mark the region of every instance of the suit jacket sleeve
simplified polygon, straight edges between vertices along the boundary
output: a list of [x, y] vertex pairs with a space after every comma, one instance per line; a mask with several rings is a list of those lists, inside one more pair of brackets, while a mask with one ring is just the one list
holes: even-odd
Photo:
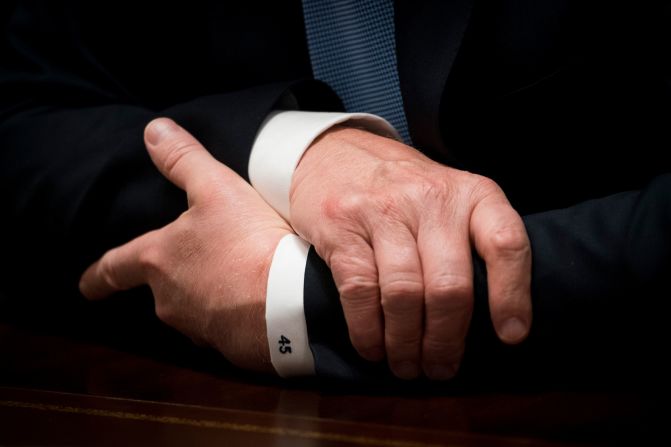
[[[665, 348], [664, 324], [662, 320], [669, 296], [667, 280], [671, 266], [671, 175], [667, 174], [657, 178], [641, 191], [627, 192], [583, 203], [569, 208], [525, 216], [524, 220], [531, 242], [533, 254], [532, 293], [534, 320], [529, 338], [519, 346], [505, 346], [497, 340], [491, 323], [487, 301], [486, 273], [483, 262], [474, 255], [475, 287], [475, 307], [460, 377], [453, 385], [458, 386], [475, 382], [480, 389], [484, 385], [548, 383], [554, 381], [597, 381], [601, 383], [632, 379], [659, 369], [655, 363]], [[311, 347], [315, 356], [317, 374], [345, 380], [392, 380], [386, 366], [362, 361], [350, 344], [337, 292], [327, 267], [311, 250], [305, 277], [305, 309]]]
[[[315, 81], [288, 80], [233, 89], [225, 78], [220, 80], [221, 91], [186, 100], [177, 91], [165, 90], [161, 100], [138, 96], [116, 80], [78, 38], [78, 29], [71, 23], [76, 19], [67, 2], [28, 2], [17, 9], [8, 25], [7, 38], [0, 44], [0, 185], [6, 200], [1, 224], [2, 234], [8, 235], [6, 254], [12, 261], [12, 268], [5, 273], [4, 290], [19, 289], [19, 295], [42, 294], [46, 283], [51, 291], [66, 291], [75, 297], [78, 277], [83, 268], [106, 250], [146, 231], [166, 224], [186, 209], [185, 195], [161, 176], [152, 164], [143, 144], [143, 129], [150, 120], [159, 116], [170, 116], [191, 132], [221, 161], [246, 178], [249, 153], [256, 133], [262, 121], [278, 102], [290, 96], [299, 108], [310, 110], [339, 109], [339, 100], [326, 86]], [[33, 281], [38, 273], [42, 281]], [[135, 86], [135, 92], [144, 90]]]

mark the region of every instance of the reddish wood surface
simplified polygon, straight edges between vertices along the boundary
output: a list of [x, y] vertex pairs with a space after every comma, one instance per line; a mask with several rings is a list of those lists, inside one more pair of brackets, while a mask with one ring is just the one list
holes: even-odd
[[646, 436], [646, 400], [637, 392], [551, 391], [519, 393], [474, 393], [455, 395], [439, 391], [371, 390], [314, 384], [295, 384], [255, 377], [225, 366], [212, 370], [183, 362], [160, 359], [96, 342], [35, 331], [10, 325], [0, 325], [0, 445], [145, 445], [306, 446], [365, 445], [402, 447], [436, 445], [460, 446], [593, 445], [620, 444]]

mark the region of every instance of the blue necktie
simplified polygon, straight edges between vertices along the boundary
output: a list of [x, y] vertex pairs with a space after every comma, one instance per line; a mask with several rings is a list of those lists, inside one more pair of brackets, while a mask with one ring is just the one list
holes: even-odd
[[411, 144], [400, 88], [395, 49], [394, 0], [303, 0], [303, 9], [310, 55], [314, 76], [330, 85], [341, 98], [347, 111], [372, 113], [384, 117], [396, 128], [406, 143]]

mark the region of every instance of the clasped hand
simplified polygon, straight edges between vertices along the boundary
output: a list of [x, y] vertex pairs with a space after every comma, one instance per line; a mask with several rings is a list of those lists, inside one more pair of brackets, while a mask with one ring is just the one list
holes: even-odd
[[[494, 181], [435, 163], [408, 146], [355, 129], [336, 128], [328, 132], [307, 151], [294, 176], [291, 194], [291, 223], [297, 233], [312, 244], [331, 269], [340, 294], [353, 345], [367, 360], [381, 360], [386, 356], [393, 373], [408, 380], [423, 372], [432, 379], [452, 378], [459, 366], [472, 310], [472, 282], [471, 245], [487, 262], [491, 316], [499, 337], [506, 343], [520, 342], [527, 334], [531, 323], [530, 284], [531, 254], [523, 223]], [[150, 156], [161, 173], [187, 193], [189, 209], [172, 223], [109, 251], [83, 274], [79, 289], [92, 300], [147, 283], [152, 288], [157, 316], [198, 343], [212, 346], [241, 368], [271, 371], [264, 316], [267, 275], [274, 250], [280, 239], [293, 230], [242, 178], [212, 157], [189, 133], [168, 119], [160, 118], [147, 125], [145, 140]]]
[[500, 339], [507, 343], [519, 343], [528, 333], [532, 318], [530, 295], [531, 259], [530, 244], [522, 221], [496, 183], [487, 178], [440, 165], [404, 144], [359, 129], [343, 127], [333, 129], [321, 136], [304, 155], [293, 177], [290, 198], [291, 224], [298, 234], [311, 243], [330, 268], [339, 291], [352, 343], [363, 358], [380, 361], [385, 355], [393, 372], [400, 378], [415, 378], [422, 371], [431, 379], [448, 379], [455, 375], [460, 362], [473, 307], [472, 245], [486, 262], [491, 316]]

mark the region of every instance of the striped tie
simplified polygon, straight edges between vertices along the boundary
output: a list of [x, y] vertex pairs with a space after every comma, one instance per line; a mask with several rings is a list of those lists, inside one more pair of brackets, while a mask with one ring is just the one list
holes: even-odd
[[303, 0], [303, 9], [310, 55], [314, 76], [330, 85], [341, 98], [347, 111], [372, 113], [387, 119], [398, 131], [406, 143], [411, 144], [401, 93], [396, 60], [394, 14], [393, 0]]

